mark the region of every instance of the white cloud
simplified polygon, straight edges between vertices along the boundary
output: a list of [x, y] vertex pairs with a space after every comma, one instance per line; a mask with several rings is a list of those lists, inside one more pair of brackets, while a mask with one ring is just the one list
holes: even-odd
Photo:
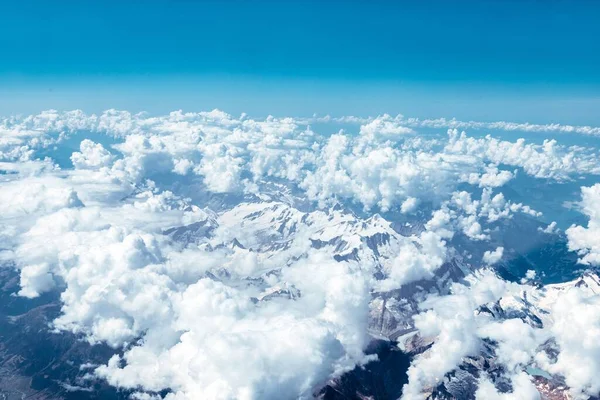
[[[404, 399], [418, 398], [424, 390], [441, 382], [444, 375], [459, 366], [467, 355], [477, 355], [481, 339], [493, 339], [496, 356], [493, 361], [502, 365], [513, 386], [511, 393], [499, 393], [487, 376], [482, 375], [476, 397], [483, 399], [540, 398], [537, 388], [524, 372], [527, 366], [533, 366], [556, 376], [564, 377], [568, 395], [575, 399], [586, 399], [599, 393], [600, 386], [596, 378], [600, 372], [599, 353], [600, 346], [596, 338], [600, 329], [600, 280], [595, 274], [589, 274], [570, 282], [542, 287], [509, 283], [484, 270], [467, 278], [467, 285], [453, 285], [451, 296], [431, 296], [421, 305], [423, 312], [415, 317], [415, 324], [424, 340], [433, 340], [433, 345], [414, 359], [409, 370], [409, 382], [405, 388]], [[478, 308], [485, 304], [488, 311], [483, 312]]]
[[582, 187], [582, 200], [581, 202], [582, 210], [589, 218], [588, 227], [584, 227], [574, 225], [567, 229], [566, 232], [568, 239], [568, 246], [571, 251], [577, 251], [581, 257], [579, 261], [584, 264], [589, 264], [596, 265], [600, 264], [600, 183], [590, 187]]
[[531, 381], [531, 379], [525, 372], [521, 372], [512, 377], [511, 381], [513, 388], [511, 392], [507, 393], [499, 393], [492, 381], [487, 377], [480, 378], [479, 386], [474, 397], [478, 400], [509, 400], [513, 399], [526, 400], [537, 400], [541, 399], [541, 395], [535, 386]]
[[530, 280], [531, 280], [535, 279], [537, 274], [535, 270], [527, 270], [526, 274], [526, 278]]
[[[22, 229], [13, 258], [21, 266], [21, 296], [34, 297], [53, 288], [57, 280], [64, 284], [62, 313], [53, 323], [54, 328], [84, 335], [91, 343], [104, 342], [114, 347], [129, 346], [121, 359], [117, 358], [97, 369], [97, 374], [116, 386], [147, 390], [172, 389], [180, 398], [276, 398], [310, 394], [312, 389], [333, 374], [343, 372], [364, 360], [363, 349], [368, 340], [367, 334], [370, 270], [362, 271], [358, 263], [339, 263], [328, 254], [315, 254], [294, 261], [295, 249], [280, 254], [282, 264], [272, 261], [275, 266], [290, 265], [279, 277], [262, 275], [268, 263], [247, 250], [214, 253], [209, 249], [188, 249], [192, 258], [171, 245], [160, 229], [190, 223], [207, 216], [169, 192], [144, 191], [118, 201], [103, 196], [95, 199], [95, 205], [71, 207], [69, 191], [57, 193], [27, 205], [35, 217]], [[260, 287], [239, 286], [236, 282], [222, 283], [203, 277], [210, 265], [197, 266], [197, 262], [213, 264], [215, 272], [224, 267], [232, 274], [267, 280], [266, 287], [290, 287], [302, 294], [294, 299], [278, 298], [258, 303], [251, 300], [260, 293]], [[77, 183], [75, 173], [34, 178], [44, 185], [34, 186], [27, 180], [10, 182], [11, 193], [19, 193], [27, 185], [46, 195], [48, 185], [62, 188], [70, 185], [91, 195], [89, 184], [107, 185], [104, 181]], [[158, 363], [162, 368], [149, 367]]]
[[95, 169], [109, 166], [113, 158], [112, 154], [101, 145], [103, 144], [95, 143], [88, 139], [84, 139], [80, 145], [80, 152], [75, 152], [71, 155], [71, 159], [75, 168], [84, 169]]
[[43, 264], [27, 265], [21, 269], [20, 276], [20, 285], [22, 289], [17, 293], [20, 295], [26, 297], [33, 298], [38, 296], [42, 293], [50, 291], [55, 286], [55, 282], [50, 271], [49, 264]]
[[518, 371], [518, 368], [529, 364], [531, 359], [536, 355], [538, 347], [545, 337], [544, 333], [519, 319], [515, 318], [497, 322], [490, 322], [480, 327], [478, 331], [478, 336], [495, 340], [498, 344], [497, 352], [498, 354], [498, 361], [502, 363], [509, 371], [513, 372]]
[[401, 124], [399, 117], [393, 118], [387, 114], [383, 115], [373, 119], [360, 127], [360, 133], [364, 135], [379, 136], [390, 138], [399, 135], [414, 134], [414, 130]]
[[455, 369], [461, 362], [464, 357], [477, 354], [481, 345], [480, 337], [477, 332], [478, 327], [481, 323], [474, 312], [481, 305], [496, 301], [517, 288], [500, 279], [490, 272], [485, 270], [469, 279], [468, 285], [461, 285], [455, 284], [452, 288], [452, 294], [444, 297], [431, 296], [420, 306], [425, 311], [415, 317], [415, 326], [422, 337], [435, 337], [434, 343], [426, 353], [418, 356], [412, 361], [408, 373], [409, 382], [404, 386], [402, 398], [407, 400], [423, 398], [422, 392], [426, 387], [430, 387], [440, 382], [445, 374]]
[[596, 161], [598, 153], [584, 149], [577, 151], [558, 145], [555, 140], [545, 140], [542, 145], [527, 144], [525, 139], [519, 139], [515, 142], [504, 141], [487, 136], [483, 138], [468, 137], [464, 132], [460, 133], [455, 129], [449, 131], [449, 141], [445, 149], [446, 153], [473, 157], [492, 163], [520, 167], [524, 169], [525, 173], [538, 178], [550, 178], [560, 180], [568, 179], [573, 174], [600, 174], [600, 167]]
[[33, 177], [20, 180], [4, 182], [0, 183], [1, 187], [0, 194], [0, 212], [3, 218], [14, 217], [26, 217], [29, 215], [38, 215], [66, 208], [77, 207], [82, 205], [81, 201], [78, 197], [77, 192], [64, 181], [58, 178], [52, 177]]
[[386, 279], [379, 281], [376, 286], [378, 290], [385, 291], [396, 289], [407, 283], [422, 279], [432, 278], [436, 270], [441, 267], [446, 258], [447, 253], [446, 242], [447, 236], [443, 233], [426, 230], [417, 237], [413, 237], [415, 243], [402, 246], [384, 270], [386, 273]]
[[217, 143], [209, 145], [203, 146], [203, 157], [201, 163], [193, 169], [195, 173], [204, 177], [204, 182], [209, 190], [218, 193], [234, 192], [238, 190], [241, 183], [242, 159], [235, 156], [235, 152], [228, 150], [226, 146]]
[[[319, 135], [305, 128], [306, 120], [269, 117], [265, 120], [254, 120], [244, 116], [238, 119], [218, 110], [196, 113], [173, 112], [166, 116], [150, 117], [144, 114], [133, 114], [123, 111], [109, 110], [100, 115], [87, 115], [80, 111], [62, 113], [50, 111], [34, 116], [3, 120], [3, 128], [14, 137], [42, 138], [45, 146], [81, 130], [108, 134], [123, 139], [124, 143], [113, 146], [126, 156], [113, 164], [111, 175], [134, 182], [151, 173], [173, 172], [184, 175], [192, 171], [202, 177], [207, 188], [217, 193], [244, 192], [261, 180], [284, 179], [298, 185], [307, 192], [310, 199], [325, 204], [340, 198], [357, 202], [368, 208], [378, 207], [385, 210], [400, 206], [409, 198], [439, 198], [448, 194], [458, 181], [466, 181], [481, 187], [500, 187], [514, 177], [514, 172], [498, 169], [496, 165], [502, 164], [520, 167], [529, 175], [564, 180], [577, 173], [600, 173], [600, 169], [595, 161], [598, 155], [582, 148], [565, 148], [550, 140], [540, 145], [496, 140], [489, 137], [478, 139], [451, 130], [448, 143], [442, 150], [433, 151], [435, 139], [401, 139], [412, 130], [406, 126], [406, 118], [386, 115], [362, 121], [361, 136], [355, 137], [342, 133], [328, 137]], [[100, 145], [87, 140], [82, 143], [82, 151], [74, 154], [74, 163], [80, 167], [92, 165], [96, 168], [110, 165], [111, 154]], [[6, 152], [28, 158], [33, 157], [34, 144], [20, 139], [19, 143], [7, 144]], [[398, 147], [392, 142], [379, 139], [392, 137], [407, 141]]]
[[557, 373], [563, 375], [574, 399], [586, 399], [599, 393], [600, 387], [597, 377], [600, 372], [600, 344], [597, 339], [600, 329], [600, 296], [584, 287], [577, 286], [570, 289], [558, 296], [551, 306], [551, 311], [554, 321], [549, 329], [560, 349], [555, 362], [549, 360], [545, 353], [539, 354], [537, 360], [543, 368], [551, 373]]
[[542, 214], [521, 203], [515, 203], [511, 201], [507, 201], [502, 193], [494, 194], [491, 188], [485, 187], [482, 191], [481, 196], [479, 200], [473, 200], [472, 193], [465, 191], [457, 191], [452, 193], [452, 197], [447, 201], [443, 203], [440, 213], [446, 213], [447, 224], [454, 225], [456, 230], [460, 230], [466, 236], [471, 239], [476, 241], [489, 240], [490, 225], [502, 219], [507, 219], [512, 218], [514, 214], [518, 212], [527, 214], [537, 218]]
[[367, 118], [354, 116], [330, 117], [329, 116], [313, 119], [316, 122], [327, 122], [332, 121], [344, 123], [367, 124], [377, 119], [388, 118], [405, 127], [413, 128], [460, 129], [491, 130], [512, 131], [532, 133], [539, 133], [543, 132], [554, 133], [572, 133], [597, 136], [600, 135], [600, 127], [586, 126], [577, 126], [560, 124], [556, 123], [548, 124], [519, 123], [506, 121], [487, 122], [471, 121], [461, 121], [454, 118], [450, 119], [445, 118], [427, 119], [422, 119], [400, 115], [391, 118], [388, 114], [375, 118], [369, 117]]
[[183, 158], [181, 159], [174, 159], [174, 165], [173, 172], [174, 172], [180, 175], [185, 175], [191, 170], [193, 166], [193, 162], [187, 159]]
[[504, 170], [500, 170], [495, 166], [492, 165], [487, 167], [484, 173], [480, 174], [476, 173], [471, 173], [467, 175], [461, 176], [462, 179], [470, 184], [474, 185], [478, 185], [480, 187], [487, 187], [494, 188], [503, 186], [515, 177], [517, 171], [512, 172]]
[[560, 230], [557, 226], [557, 222], [553, 221], [544, 228], [538, 227], [538, 231], [548, 234], [556, 234], [561, 231]]
[[483, 257], [483, 262], [489, 265], [493, 265], [499, 262], [501, 259], [503, 255], [504, 249], [503, 247], [497, 247], [496, 250], [492, 251], [485, 251]]
[[409, 118], [404, 121], [406, 126], [419, 127], [439, 128], [462, 129], [495, 130], [530, 132], [546, 132], [569, 133], [575, 133], [587, 135], [600, 135], [600, 127], [578, 126], [555, 124], [538, 124], [509, 122], [505, 121], [491, 122], [461, 121], [454, 119], [447, 119], [443, 118], [433, 119], [425, 119], [421, 120], [417, 118]]
[[401, 205], [401, 212], [405, 214], [415, 211], [418, 205], [418, 199], [417, 199], [413, 197], [408, 197]]

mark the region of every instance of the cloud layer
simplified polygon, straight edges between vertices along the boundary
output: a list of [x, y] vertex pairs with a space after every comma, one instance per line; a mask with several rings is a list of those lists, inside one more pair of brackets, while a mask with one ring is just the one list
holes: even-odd
[[[509, 251], [493, 239], [504, 221], [522, 217], [536, 220], [542, 213], [505, 196], [502, 189], [519, 174], [560, 182], [600, 173], [595, 149], [563, 146], [552, 140], [537, 144], [469, 136], [454, 129], [435, 137], [419, 136], [417, 122], [385, 115], [360, 121], [356, 135], [342, 131], [316, 133], [304, 119], [235, 117], [220, 111], [193, 113], [176, 112], [157, 117], [112, 110], [99, 115], [50, 111], [35, 116], [6, 118], [0, 122], [0, 237], [3, 243], [0, 261], [20, 270], [20, 295], [31, 299], [49, 291], [61, 292], [62, 314], [52, 322], [52, 330], [73, 332], [92, 343], [105, 343], [122, 351], [105, 365], [96, 366], [93, 374], [116, 386], [136, 391], [140, 398], [166, 393], [166, 399], [206, 399], [309, 398], [324, 382], [374, 358], [363, 353], [369, 341], [370, 307], [375, 294], [392, 297], [409, 284], [447, 279], [445, 263], [459, 260], [468, 280], [423, 301], [413, 322], [420, 335], [434, 341], [428, 355], [414, 359], [404, 397], [416, 398], [481, 348], [483, 339], [496, 341], [499, 362], [506, 367], [514, 392], [532, 399], [535, 388], [523, 370], [534, 361], [548, 371], [564, 376], [576, 396], [599, 390], [590, 378], [596, 373], [593, 342], [579, 346], [563, 327], [574, 323], [595, 333], [597, 301], [590, 293], [551, 288], [554, 298], [531, 286], [505, 282], [489, 270], [468, 275], [477, 268], [502, 262]], [[597, 264], [600, 245], [597, 241], [599, 185], [583, 189], [582, 210], [591, 218], [587, 228], [575, 226], [567, 230], [570, 249], [579, 252], [582, 263]], [[522, 292], [529, 293], [551, 317], [543, 329], [514, 318], [497, 320], [479, 314], [480, 307], [509, 298], [522, 299]], [[479, 398], [504, 398], [489, 379], [481, 377]], [[560, 353], [554, 361], [536, 349], [552, 336]], [[568, 369], [575, 358], [590, 353], [581, 373], [573, 374]], [[482, 249], [472, 254], [452, 245], [458, 237]], [[570, 306], [583, 307], [585, 321], [565, 312]], [[539, 229], [539, 235], [555, 232], [554, 228]]]

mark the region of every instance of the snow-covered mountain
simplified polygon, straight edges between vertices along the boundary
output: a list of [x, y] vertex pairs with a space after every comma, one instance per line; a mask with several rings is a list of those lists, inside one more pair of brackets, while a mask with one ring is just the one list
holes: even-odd
[[[399, 374], [401, 382], [402, 371], [390, 371], [391, 365], [381, 367], [396, 345], [407, 355], [394, 358], [393, 365], [408, 357], [416, 359], [427, 358], [437, 337], [423, 335], [415, 325], [415, 316], [424, 311], [428, 298], [452, 296], [457, 285], [477, 286], [480, 280], [492, 279], [515, 287], [493, 301], [479, 304], [473, 311], [474, 316], [485, 320], [484, 327], [518, 321], [535, 330], [546, 333], [555, 323], [553, 308], [559, 299], [574, 290], [586, 297], [600, 295], [600, 278], [593, 272], [583, 273], [580, 277], [566, 283], [542, 285], [536, 276], [522, 279], [522, 283], [509, 283], [501, 277], [517, 278], [507, 271], [516, 259], [531, 258], [547, 245], [547, 238], [539, 231], [540, 223], [525, 216], [508, 220], [502, 228], [503, 236], [496, 239], [497, 244], [510, 247], [510, 258], [496, 266], [497, 273], [483, 267], [472, 255], [482, 253], [478, 245], [454, 237], [448, 256], [426, 277], [412, 281], [394, 289], [371, 291], [368, 330], [380, 359], [370, 363], [366, 370], [357, 369], [329, 382], [314, 394], [322, 398], [392, 398], [402, 391], [383, 391], [363, 382], [357, 384], [358, 375], [367, 373], [372, 384], [386, 374]], [[302, 296], [302, 291], [282, 280], [271, 286], [268, 276], [281, 274], [281, 268], [315, 250], [324, 251], [340, 263], [356, 263], [368, 271], [374, 280], [385, 281], [399, 256], [408, 247], [418, 253], [423, 232], [427, 231], [426, 223], [416, 227], [409, 223], [390, 223], [377, 214], [364, 219], [339, 205], [327, 210], [300, 211], [291, 204], [277, 201], [258, 201], [242, 203], [219, 213], [207, 213], [207, 220], [169, 229], [165, 233], [182, 244], [224, 251], [241, 259], [257, 259], [260, 265], [269, 267], [234, 276], [224, 269], [207, 272], [212, 279], [230, 282], [241, 280], [257, 288], [256, 302], [269, 301], [277, 297], [292, 301]], [[489, 377], [499, 392], [511, 393], [513, 389], [509, 370], [498, 353], [499, 341], [484, 337], [476, 351], [462, 357], [456, 367], [445, 373], [437, 384], [424, 387], [422, 391], [428, 399], [474, 399], [482, 376]], [[564, 377], [541, 369], [533, 358], [520, 367], [531, 379], [543, 399], [572, 399]], [[528, 343], [550, 357], [556, 357], [560, 350], [554, 339], [549, 336], [542, 342]], [[512, 229], [521, 236], [520, 246], [509, 246], [516, 237], [505, 234]], [[558, 261], [553, 251], [547, 261]], [[555, 247], [557, 238], [552, 238]]]

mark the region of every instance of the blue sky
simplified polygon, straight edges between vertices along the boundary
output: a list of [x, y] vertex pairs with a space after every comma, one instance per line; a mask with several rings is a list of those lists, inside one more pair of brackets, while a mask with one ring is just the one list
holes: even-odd
[[110, 107], [161, 112], [177, 108], [192, 109], [221, 108], [233, 112], [309, 115], [313, 113], [354, 114], [400, 113], [425, 117], [441, 116], [487, 120], [506, 119], [521, 121], [587, 124], [600, 123], [600, 27], [596, 20], [600, 7], [595, 1], [398, 1], [394, 2], [338, 1], [319, 2], [233, 1], [209, 2], [184, 0], [176, 1], [56, 1], [3, 1], [0, 23], [0, 114], [38, 111], [44, 108], [82, 108], [93, 112]]

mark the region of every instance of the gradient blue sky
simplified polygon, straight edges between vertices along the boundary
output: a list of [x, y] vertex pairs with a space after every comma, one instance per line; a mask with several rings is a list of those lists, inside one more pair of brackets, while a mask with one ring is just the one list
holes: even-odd
[[507, 119], [518, 121], [600, 124], [600, 2], [594, 1], [384, 1], [214, 1], [21, 1], [3, 1], [0, 10], [0, 114], [35, 112], [47, 108], [69, 109], [78, 108], [94, 112], [111, 107], [162, 112], [174, 109], [194, 110], [218, 107], [227, 111], [282, 115], [402, 113], [413, 116], [490, 120]]

